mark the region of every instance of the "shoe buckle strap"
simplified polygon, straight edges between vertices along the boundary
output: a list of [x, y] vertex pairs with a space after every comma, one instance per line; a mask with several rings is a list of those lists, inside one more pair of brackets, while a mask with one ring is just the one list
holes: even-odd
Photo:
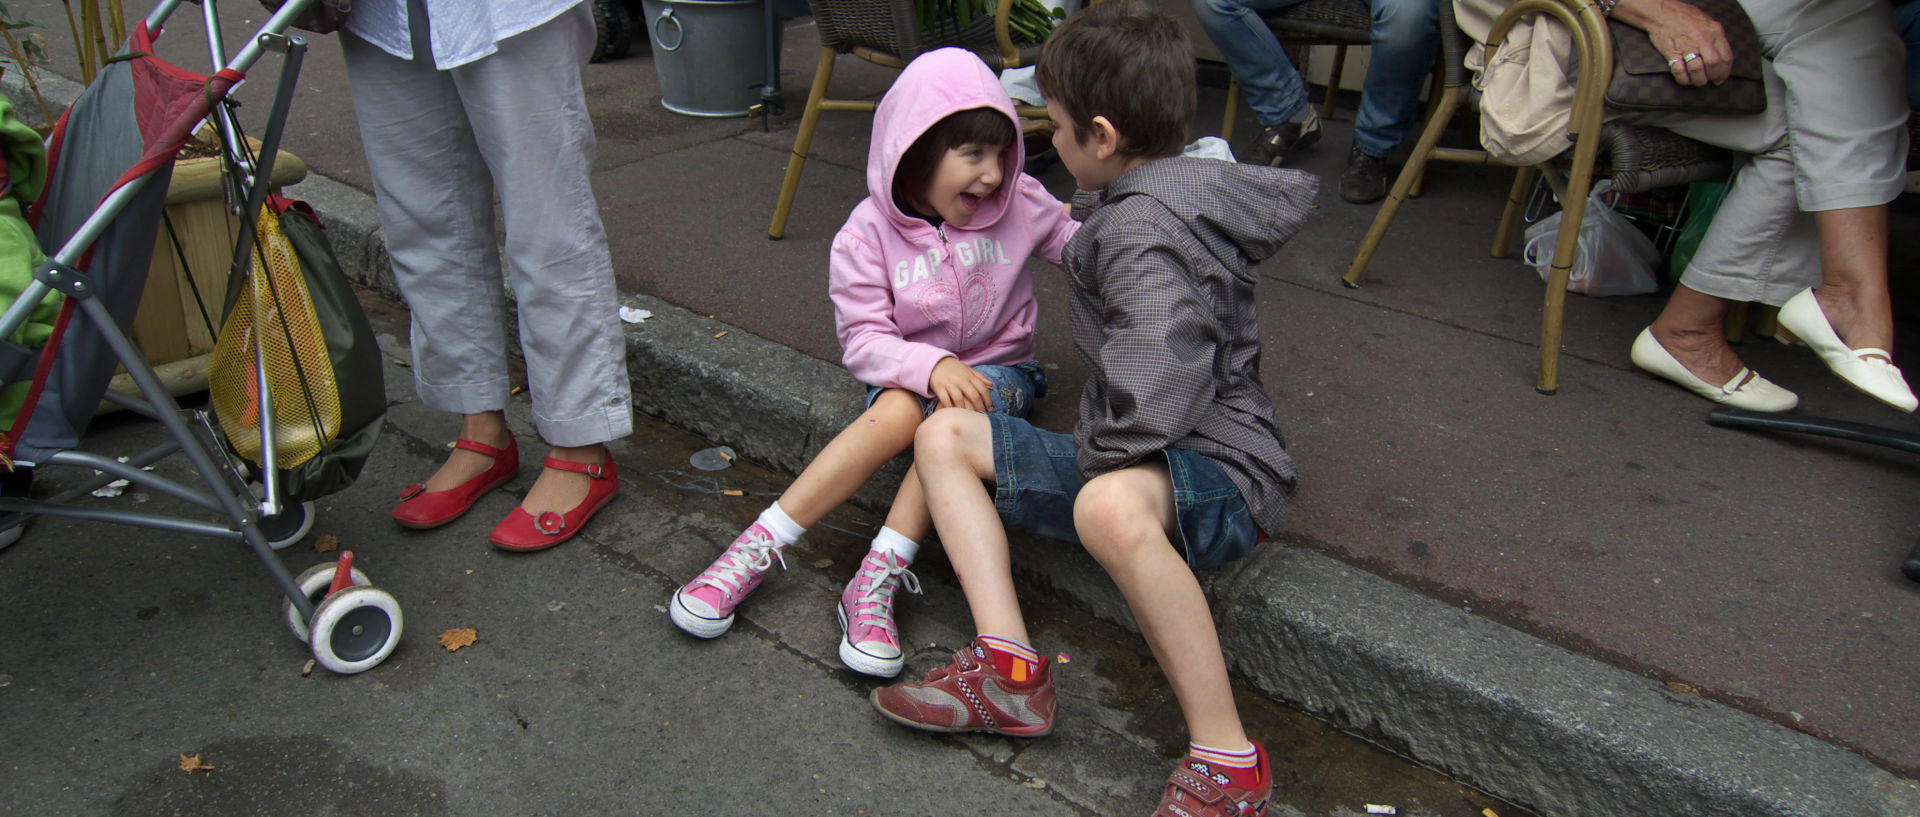
[[1890, 363], [1892, 355], [1884, 349], [1869, 347], [1850, 349], [1850, 355], [1863, 362], [1883, 364], [1898, 371], [1897, 367]]
[[543, 511], [535, 517], [535, 527], [540, 533], [551, 536], [564, 532], [566, 528], [566, 520], [563, 514], [553, 511]]
[[1227, 793], [1212, 781], [1182, 766], [1169, 777], [1168, 784], [1180, 788], [1204, 804], [1212, 805], [1228, 799]]
[[590, 478], [596, 480], [606, 478], [606, 461], [589, 463], [564, 460], [553, 457], [548, 457], [543, 460], [543, 465], [548, 468], [585, 474]]
[[454, 447], [482, 454], [498, 459], [504, 456], [507, 452], [507, 448], [496, 447], [468, 439], [461, 438], [455, 441]]

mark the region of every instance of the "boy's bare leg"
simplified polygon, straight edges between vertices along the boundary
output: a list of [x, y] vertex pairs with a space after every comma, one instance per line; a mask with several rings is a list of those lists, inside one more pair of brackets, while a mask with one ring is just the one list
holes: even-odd
[[1249, 744], [1233, 699], [1223, 655], [1204, 592], [1170, 537], [1178, 536], [1171, 481], [1164, 463], [1135, 466], [1096, 477], [1081, 489], [1074, 506], [1075, 526], [1084, 546], [1100, 562], [1117, 584], [1182, 708], [1193, 743], [1231, 749]]
[[873, 404], [819, 453], [778, 499], [781, 509], [801, 527], [810, 527], [847, 500], [889, 460], [908, 448], [921, 419], [921, 408], [911, 394], [901, 390], [889, 390], [880, 394]]
[[1002, 637], [1030, 645], [1031, 641], [1013, 589], [1007, 539], [989, 487], [994, 478], [991, 424], [986, 415], [962, 409], [942, 409], [924, 422], [915, 438], [915, 464], [931, 518], [967, 598], [977, 633]]

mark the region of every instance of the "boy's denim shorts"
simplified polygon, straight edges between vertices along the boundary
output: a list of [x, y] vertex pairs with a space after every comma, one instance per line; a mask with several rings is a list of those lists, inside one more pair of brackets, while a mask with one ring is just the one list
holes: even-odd
[[[973, 368], [992, 382], [991, 391], [993, 402], [991, 413], [1023, 418], [1027, 416], [1035, 399], [1046, 396], [1048, 389], [1048, 381], [1044, 368], [1036, 360], [1010, 366], [998, 365], [981, 365]], [[938, 407], [938, 400], [916, 395], [922, 407], [923, 417], [930, 416]], [[864, 406], [871, 407], [877, 398], [886, 388], [869, 386]]]
[[[993, 437], [996, 508], [1007, 524], [1067, 542], [1080, 543], [1073, 522], [1073, 503], [1083, 483], [1076, 461], [1076, 442], [1074, 436], [1041, 430], [1023, 420], [989, 414]], [[1192, 450], [1172, 448], [1163, 450], [1173, 485], [1180, 540], [1176, 542], [1191, 568], [1197, 570], [1221, 565], [1246, 555], [1264, 536], [1252, 520], [1250, 511], [1239, 490], [1218, 463]]]

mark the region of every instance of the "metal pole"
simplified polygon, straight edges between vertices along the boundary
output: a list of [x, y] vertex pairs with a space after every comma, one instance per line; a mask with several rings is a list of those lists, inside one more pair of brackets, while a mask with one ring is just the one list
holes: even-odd
[[162, 0], [149, 15], [145, 21], [147, 28], [150, 32], [158, 32], [163, 26], [165, 21], [177, 8], [183, 0]]
[[303, 12], [313, 0], [289, 0], [262, 25], [260, 32], [227, 64], [228, 68], [244, 73], [265, 54], [266, 47], [263, 40], [270, 36], [283, 34], [292, 27], [293, 20]]
[[24, 513], [39, 516], [54, 516], [130, 525], [215, 537], [234, 541], [243, 537], [238, 530], [212, 523], [131, 511], [65, 505], [17, 498], [0, 498], [0, 512]]
[[211, 57], [210, 64], [216, 69], [225, 64], [227, 56], [220, 24], [217, 15], [216, 3], [207, 0], [202, 3], [207, 42]]
[[215, 512], [222, 511], [220, 505], [206, 495], [195, 491], [163, 476], [141, 470], [146, 463], [135, 465], [131, 462], [123, 463], [108, 457], [72, 450], [52, 454], [43, 464], [80, 466], [102, 472], [109, 483], [115, 478], [127, 480]]
[[97, 298], [78, 300], [78, 306], [94, 322], [97, 332], [121, 361], [146, 398], [162, 409], [158, 418], [171, 436], [184, 444], [182, 452], [207, 485], [209, 491], [218, 502], [222, 514], [230, 520], [267, 569], [276, 584], [307, 619], [313, 616], [313, 605], [300, 590], [285, 566], [264, 539], [255, 520], [248, 517], [251, 509], [242, 506], [222, 478], [224, 473], [208, 451], [199, 444], [186, 445], [184, 441], [196, 438], [180, 416], [178, 405], [136, 347]]

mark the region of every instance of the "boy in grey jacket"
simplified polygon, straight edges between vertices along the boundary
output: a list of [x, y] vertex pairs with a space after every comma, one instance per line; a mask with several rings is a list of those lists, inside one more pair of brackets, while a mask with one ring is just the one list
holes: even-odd
[[874, 690], [873, 703], [887, 717], [916, 728], [1038, 737], [1051, 731], [1055, 699], [1049, 664], [1032, 646], [1013, 589], [1003, 522], [1084, 546], [1114, 578], [1182, 707], [1193, 746], [1167, 782], [1158, 815], [1263, 814], [1272, 788], [1264, 752], [1242, 729], [1207, 601], [1193, 572], [1243, 556], [1280, 524], [1297, 478], [1259, 379], [1259, 337], [1252, 265], [1276, 252], [1303, 224], [1318, 184], [1302, 172], [1178, 156], [1196, 105], [1192, 52], [1177, 22], [1132, 0], [1108, 0], [1070, 18], [1046, 40], [1037, 69], [1061, 158], [1092, 205], [1084, 226], [1065, 248], [1075, 347], [1089, 371], [1073, 436], [1042, 431], [1021, 420], [948, 408], [922, 424], [915, 440], [916, 464], [938, 532], [964, 588], [979, 636], [927, 679]]

